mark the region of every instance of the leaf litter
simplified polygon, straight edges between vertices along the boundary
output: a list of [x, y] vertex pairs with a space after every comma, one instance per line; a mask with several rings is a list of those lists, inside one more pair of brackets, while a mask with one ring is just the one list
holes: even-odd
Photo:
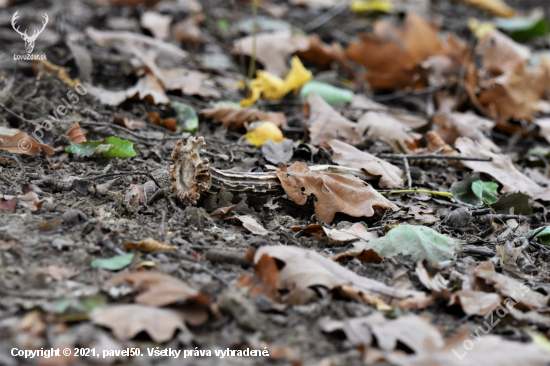
[[[46, 12], [55, 23], [34, 47], [49, 60], [0, 64], [0, 268], [0, 313], [3, 344], [25, 350], [69, 345], [122, 349], [126, 347], [189, 349], [266, 349], [271, 353], [268, 363], [326, 365], [386, 362], [393, 364], [544, 364], [548, 362], [548, 200], [548, 149], [549, 79], [545, 25], [548, 14], [516, 1], [372, 1], [347, 4], [330, 1], [259, 2], [257, 19], [250, 2], [211, 5], [197, 2], [114, 0], [93, 3], [75, 2], [63, 9], [36, 2], [0, 1], [3, 11], [24, 13], [29, 30]], [[9, 54], [24, 48], [20, 39], [6, 38], [0, 47]], [[89, 364], [86, 358], [50, 358], [50, 364]], [[488, 313], [501, 320], [480, 337]], [[266, 358], [227, 361], [263, 365]], [[131, 360], [108, 358], [104, 364], [128, 364]], [[143, 356], [139, 361], [146, 365], [165, 362]], [[19, 364], [0, 347], [0, 359]], [[59, 37], [65, 28], [78, 32]], [[468, 354], [461, 361], [452, 351]]]

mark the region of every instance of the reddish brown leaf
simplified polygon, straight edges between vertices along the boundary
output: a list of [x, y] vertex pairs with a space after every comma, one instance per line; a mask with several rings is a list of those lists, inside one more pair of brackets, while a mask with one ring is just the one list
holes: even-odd
[[283, 113], [277, 112], [263, 112], [258, 110], [247, 108], [220, 108], [218, 109], [204, 109], [199, 112], [205, 116], [205, 117], [213, 119], [214, 122], [221, 122], [224, 127], [234, 129], [243, 128], [247, 122], [266, 121], [272, 122], [279, 127], [286, 128], [287, 126], [286, 119]]
[[55, 154], [54, 149], [49, 146], [39, 143], [28, 135], [25, 131], [12, 136], [4, 138], [0, 143], [0, 149], [6, 150], [13, 153], [31, 155], [36, 155], [40, 152], [40, 148], [47, 155], [51, 155]]
[[80, 126], [78, 122], [75, 122], [71, 127], [70, 129], [65, 132], [66, 136], [67, 134], [71, 140], [71, 142], [76, 143], [81, 143], [87, 141]]

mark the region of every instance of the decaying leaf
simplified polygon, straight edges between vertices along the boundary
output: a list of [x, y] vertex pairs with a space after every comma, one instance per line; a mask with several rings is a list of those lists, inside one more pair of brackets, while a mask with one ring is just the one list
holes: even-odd
[[370, 111], [364, 114], [359, 118], [358, 123], [360, 131], [367, 131], [362, 133], [362, 135], [366, 134], [365, 138], [372, 141], [384, 141], [397, 153], [410, 153], [415, 149], [419, 147], [417, 140], [422, 136], [411, 131], [412, 129], [396, 118], [384, 112]]
[[8, 211], [13, 213], [14, 211], [15, 213], [15, 207], [18, 201], [18, 197], [14, 197], [9, 199], [0, 198], [0, 209]]
[[174, 25], [172, 29], [172, 34], [178, 39], [183, 42], [187, 42], [200, 44], [206, 41], [206, 37], [201, 31], [199, 27], [200, 23], [205, 20], [205, 16], [202, 12], [200, 13], [194, 14], [183, 20]]
[[142, 14], [140, 21], [142, 27], [147, 29], [157, 38], [162, 40], [166, 40], [170, 34], [170, 25], [173, 19], [173, 17], [169, 15], [163, 15], [155, 11], [147, 11]]
[[478, 143], [486, 149], [493, 152], [497, 153], [501, 152], [500, 148], [484, 135], [484, 132], [490, 132], [495, 125], [495, 122], [478, 116], [474, 114], [464, 113], [444, 113], [432, 117], [437, 126], [437, 134], [448, 144], [453, 145], [458, 137], [466, 137]]
[[37, 269], [36, 274], [39, 275], [52, 277], [51, 278], [56, 281], [62, 281], [69, 278], [73, 277], [81, 271], [79, 269], [62, 267], [57, 265], [50, 265], [50, 266], [42, 268]]
[[386, 319], [383, 314], [378, 311], [373, 314], [365, 317], [357, 318], [352, 318], [340, 321], [321, 319], [320, 324], [322, 331], [330, 333], [339, 330], [343, 331], [348, 339], [353, 345], [360, 346], [371, 346], [375, 337], [378, 348], [387, 351], [394, 351], [397, 347], [398, 342], [402, 343], [416, 353], [422, 352], [427, 342], [429, 342], [437, 347], [443, 347], [445, 342], [439, 330], [429, 323], [429, 319], [412, 314], [403, 316], [393, 320]]
[[[304, 291], [313, 286], [323, 286], [330, 290], [340, 290], [352, 298], [356, 298], [383, 309], [393, 306], [423, 308], [431, 302], [431, 298], [427, 297], [425, 293], [416, 291], [395, 289], [375, 280], [360, 276], [314, 251], [292, 246], [263, 246], [255, 254], [254, 261], [257, 271], [262, 271], [264, 267], [272, 263], [274, 267], [272, 275], [261, 279], [263, 283], [277, 292], [278, 289], [296, 289]], [[283, 266], [277, 266], [272, 260], [282, 261]]]
[[345, 54], [345, 51], [339, 43], [335, 42], [330, 45], [328, 45], [322, 42], [318, 35], [314, 34], [309, 36], [309, 45], [307, 49], [297, 49], [295, 53], [298, 57], [315, 63], [321, 71], [326, 70], [331, 68], [331, 64], [336, 63], [341, 66], [344, 71], [349, 75], [353, 75], [353, 70], [350, 66]]
[[272, 140], [266, 141], [262, 146], [262, 153], [265, 159], [270, 162], [274, 164], [285, 163], [292, 158], [293, 154], [293, 149], [295, 144], [293, 140], [288, 139], [284, 139], [280, 142], [276, 142]]
[[429, 59], [442, 60], [438, 63], [444, 65], [439, 73], [443, 74], [458, 73], [467, 48], [465, 44], [457, 38], [451, 35], [448, 38], [446, 44], [442, 44], [436, 29], [417, 14], [407, 14], [404, 29], [398, 28], [388, 23], [380, 22], [375, 24], [373, 35], [359, 34], [360, 42], [352, 42], [346, 51], [347, 58], [363, 66], [367, 69], [365, 77], [373, 89], [411, 88], [422, 87], [428, 85], [429, 68], [422, 64]]
[[146, 205], [146, 200], [147, 202], [145, 191], [143, 185], [139, 183], [132, 183], [126, 192], [124, 198], [125, 202], [129, 203], [132, 207], [136, 208], [140, 206]]
[[84, 142], [86, 141], [86, 137], [85, 137], [81, 128], [78, 122], [75, 122], [71, 127], [70, 129], [65, 132], [66, 136], [67, 134], [71, 140], [71, 142], [75, 143], [79, 143]]
[[118, 340], [125, 341], [130, 340], [143, 331], [149, 335], [154, 342], [162, 343], [171, 340], [174, 336], [177, 329], [184, 333], [190, 333], [184, 323], [182, 318], [176, 311], [149, 306], [134, 304], [126, 304], [99, 308], [93, 311], [90, 315], [90, 319], [94, 324], [110, 328]]
[[162, 70], [161, 80], [167, 90], [179, 90], [186, 95], [197, 95], [209, 98], [218, 98], [222, 96], [219, 91], [215, 89], [214, 85], [209, 75], [198, 71], [189, 70], [181, 68], [172, 69]]
[[199, 112], [208, 118], [212, 118], [214, 122], [221, 122], [224, 127], [235, 129], [242, 128], [246, 123], [258, 121], [267, 121], [272, 122], [279, 127], [283, 128], [287, 127], [286, 119], [283, 113], [277, 112], [264, 112], [249, 108], [240, 107], [236, 108], [203, 109]]
[[12, 136], [3, 138], [0, 144], [0, 150], [6, 150], [13, 153], [31, 155], [37, 155], [41, 150], [47, 155], [51, 155], [55, 154], [54, 149], [47, 145], [42, 144], [38, 142], [33, 138], [29, 136], [26, 132], [21, 132]]
[[[210, 306], [210, 299], [205, 295], [196, 290], [177, 278], [157, 272], [151, 271], [136, 271], [126, 273], [113, 277], [106, 282], [106, 287], [109, 288], [116, 286], [124, 282], [132, 286], [134, 290], [138, 293], [135, 297], [135, 302], [142, 305], [153, 306], [165, 306], [179, 302], [188, 301], [198, 305], [202, 308], [202, 312], [206, 312]], [[203, 319], [204, 315], [199, 318]]]
[[550, 189], [542, 187], [519, 171], [514, 165], [511, 158], [503, 154], [496, 154], [486, 150], [468, 138], [460, 138], [456, 139], [456, 146], [464, 156], [476, 156], [491, 157], [492, 161], [488, 162], [476, 161], [462, 161], [463, 164], [474, 171], [489, 174], [503, 185], [501, 192], [510, 192], [519, 191], [531, 196], [532, 199], [550, 200]]
[[152, 238], [148, 238], [137, 242], [127, 242], [124, 246], [125, 250], [129, 250], [133, 249], [138, 250], [145, 252], [150, 252], [161, 251], [172, 250], [177, 249], [177, 247], [170, 245], [164, 243], [159, 241]]
[[337, 211], [356, 217], [369, 216], [374, 215], [374, 208], [398, 210], [397, 206], [388, 200], [369, 185], [356, 177], [330, 173], [322, 173], [310, 171], [304, 162], [296, 162], [288, 168], [285, 164], [277, 170], [277, 174], [288, 197], [300, 205], [304, 205], [310, 195], [315, 195], [315, 213], [318, 220], [327, 223], [331, 223]]
[[143, 77], [139, 79], [136, 85], [125, 90], [107, 90], [103, 88], [91, 85], [90, 83], [84, 83], [90, 94], [97, 98], [103, 105], [116, 106], [127, 100], [132, 98], [153, 104], [165, 104], [170, 102], [170, 101], [158, 79], [150, 73], [146, 73]]
[[238, 215], [234, 217], [231, 217], [240, 220], [245, 228], [249, 230], [252, 234], [259, 235], [267, 235], [269, 232], [251, 216], [249, 215]]
[[337, 140], [330, 140], [328, 143], [334, 152], [332, 159], [334, 162], [340, 165], [359, 169], [363, 169], [369, 173], [376, 176], [380, 176], [379, 184], [381, 188], [399, 188], [403, 186], [404, 178], [405, 173], [399, 168], [366, 152], [361, 151], [352, 146]]
[[344, 117], [328, 104], [322, 97], [315, 93], [312, 93], [307, 96], [307, 104], [304, 105], [305, 114], [309, 117], [307, 126], [309, 133], [310, 142], [316, 146], [324, 144], [331, 140], [336, 139], [342, 140], [353, 145], [358, 144], [362, 139], [362, 130], [360, 126]]
[[345, 242], [356, 241], [360, 240], [367, 241], [378, 238], [378, 236], [375, 231], [367, 231], [365, 227], [362, 223], [356, 223], [347, 229], [339, 230], [332, 230], [322, 227], [326, 235], [331, 239], [338, 242]]
[[456, 258], [457, 253], [461, 251], [462, 247], [459, 240], [440, 234], [434, 230], [424, 226], [408, 225], [401, 225], [392, 229], [383, 237], [369, 241], [364, 246], [364, 250], [371, 249], [384, 258], [390, 258], [396, 256], [397, 254], [410, 255], [413, 260], [419, 261], [427, 260], [430, 264], [435, 264], [442, 261]]
[[[266, 72], [270, 73], [277, 76], [285, 76], [288, 70], [286, 63], [287, 57], [297, 51], [308, 49], [310, 39], [293, 35], [289, 32], [277, 32], [275, 33], [261, 33], [256, 35], [256, 49], [257, 61], [263, 65]], [[249, 36], [234, 42], [233, 49], [233, 54], [251, 56], [253, 48], [254, 36]]]

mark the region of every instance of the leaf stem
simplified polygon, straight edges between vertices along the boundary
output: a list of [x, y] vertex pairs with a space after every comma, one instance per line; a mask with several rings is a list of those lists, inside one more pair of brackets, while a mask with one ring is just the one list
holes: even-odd
[[390, 194], [409, 193], [427, 193], [429, 194], [442, 196], [451, 198], [453, 197], [452, 193], [448, 192], [435, 191], [425, 190], [412, 189], [408, 190], [397, 190], [393, 191], [379, 192], [384, 195]]

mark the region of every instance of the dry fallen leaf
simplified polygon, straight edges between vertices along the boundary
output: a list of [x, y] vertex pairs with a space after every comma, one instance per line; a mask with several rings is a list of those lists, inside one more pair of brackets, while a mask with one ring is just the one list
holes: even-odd
[[516, 42], [507, 36], [497, 30], [491, 30], [481, 38], [476, 47], [476, 53], [482, 57], [482, 67], [493, 76], [498, 76], [506, 72], [513, 70], [518, 63], [524, 63], [529, 60], [531, 56], [531, 52], [529, 48]]
[[62, 281], [69, 278], [73, 277], [79, 273], [80, 273], [80, 269], [71, 268], [67, 268], [56, 265], [52, 265], [42, 268], [38, 268], [36, 272], [37, 275], [50, 276], [53, 280], [58, 281]]
[[130, 129], [140, 128], [144, 128], [146, 126], [145, 122], [133, 120], [134, 119], [124, 118], [126, 117], [115, 116], [113, 121], [119, 125], [120, 125]]
[[315, 93], [310, 93], [307, 97], [307, 102], [304, 106], [305, 114], [309, 116], [307, 126], [309, 133], [310, 143], [317, 146], [325, 144], [329, 141], [335, 139], [342, 140], [353, 145], [362, 142], [362, 131], [360, 126], [356, 123], [350, 121], [339, 113], [325, 101], [322, 97]]
[[149, 306], [145, 306], [136, 304], [129, 304], [125, 305], [120, 305], [104, 307], [93, 310], [90, 316], [92, 323], [109, 328], [112, 330], [117, 339], [124, 341], [130, 340], [143, 331], [147, 333], [154, 342], [162, 343], [171, 340], [178, 329], [184, 333], [190, 334], [181, 317], [176, 311]]
[[236, 219], [240, 220], [245, 228], [249, 230], [252, 234], [257, 235], [267, 235], [269, 232], [251, 216], [249, 215], [239, 215], [228, 219]]
[[153, 35], [155, 37], [162, 40], [166, 40], [170, 34], [170, 25], [173, 19], [173, 17], [169, 15], [163, 15], [155, 11], [147, 11], [141, 15], [141, 26], [144, 28], [149, 30]]
[[461, 155], [468, 156], [489, 157], [493, 160], [489, 162], [475, 161], [462, 161], [462, 164], [476, 172], [480, 172], [488, 174], [498, 181], [503, 185], [502, 192], [512, 192], [519, 191], [530, 196], [533, 199], [541, 199], [546, 201], [550, 201], [550, 189], [542, 187], [519, 171], [515, 166], [512, 160], [509, 156], [502, 154], [495, 154], [485, 149], [468, 138], [461, 137], [456, 140], [455, 146], [460, 150]]
[[497, 17], [513, 17], [516, 13], [514, 9], [510, 7], [505, 3], [501, 0], [455, 0], [460, 1], [470, 4], [486, 11]]
[[147, 200], [144, 187], [141, 183], [132, 183], [125, 193], [124, 200], [133, 207], [135, 208], [146, 205]]
[[324, 44], [317, 34], [313, 34], [309, 36], [309, 45], [307, 49], [300, 50], [300, 49], [295, 52], [300, 59], [304, 59], [314, 63], [317, 65], [320, 71], [331, 69], [332, 64], [336, 63], [349, 75], [353, 75], [353, 70], [350, 66], [345, 54], [345, 51], [339, 43], [335, 42], [330, 45]]
[[484, 148], [490, 151], [497, 153], [501, 152], [500, 148], [482, 133], [491, 131], [495, 124], [495, 122], [478, 116], [474, 114], [454, 113], [444, 113], [432, 117], [437, 126], [437, 134], [448, 144], [454, 145], [455, 142], [458, 137], [466, 137], [478, 143]]
[[109, 288], [116, 286], [124, 282], [130, 285], [136, 292], [141, 291], [134, 299], [136, 303], [149, 306], [164, 306], [176, 303], [183, 302], [186, 309], [193, 317], [185, 316], [185, 320], [194, 325], [200, 324], [207, 320], [211, 305], [210, 300], [207, 296], [194, 289], [181, 280], [162, 273], [150, 271], [137, 271], [126, 273], [113, 277], [106, 282], [106, 287]]
[[3, 138], [0, 144], [0, 150], [6, 150], [12, 153], [31, 155], [37, 155], [41, 150], [47, 155], [51, 155], [55, 154], [54, 149], [47, 145], [42, 144], [38, 142], [33, 138], [29, 136], [26, 132], [21, 132], [12, 136]]
[[[257, 61], [263, 65], [266, 72], [273, 74], [280, 77], [286, 75], [288, 68], [286, 64], [286, 60], [288, 56], [300, 50], [307, 50], [309, 46], [309, 38], [293, 35], [289, 32], [278, 32], [276, 33], [261, 33], [256, 35], [256, 49]], [[233, 53], [237, 55], [245, 55], [252, 56], [254, 36], [248, 36], [234, 42], [233, 47]]]
[[434, 61], [422, 65], [430, 58], [434, 58], [439, 61], [439, 74], [452, 73], [458, 73], [467, 48], [465, 44], [457, 38], [451, 35], [447, 38], [447, 44], [443, 44], [439, 37], [437, 30], [418, 15], [414, 14], [407, 14], [404, 28], [398, 28], [386, 22], [379, 22], [375, 24], [373, 35], [359, 34], [360, 42], [352, 42], [346, 51], [347, 58], [367, 68], [365, 76], [372, 89], [416, 88], [428, 85], [429, 68], [434, 65]]
[[439, 330], [429, 323], [429, 319], [412, 314], [402, 316], [394, 320], [387, 319], [380, 311], [365, 317], [347, 319], [342, 321], [338, 321], [325, 319], [321, 319], [320, 324], [322, 331], [330, 333], [339, 330], [343, 331], [350, 342], [356, 346], [370, 346], [375, 338], [378, 348], [387, 351], [394, 351], [397, 347], [399, 342], [405, 345], [416, 353], [423, 351], [427, 341], [438, 347], [443, 347], [445, 342]]
[[220, 93], [215, 87], [213, 83], [209, 78], [209, 75], [201, 72], [189, 70], [182, 68], [175, 69], [161, 70], [161, 80], [164, 84], [165, 88], [169, 90], [179, 90], [186, 95], [197, 95], [209, 98], [217, 98], [222, 97]]
[[[263, 284], [276, 292], [280, 289], [295, 289], [303, 291], [307, 290], [312, 286], [323, 286], [330, 290], [339, 289], [352, 298], [356, 298], [382, 309], [388, 309], [388, 305], [393, 306], [422, 308], [428, 305], [432, 300], [423, 292], [395, 289], [375, 280], [361, 276], [314, 251], [292, 246], [264, 246], [256, 251], [254, 261], [257, 271], [261, 273], [271, 262], [274, 266], [267, 277], [262, 278]], [[272, 259], [285, 263], [282, 267], [275, 264]]]
[[172, 250], [177, 249], [177, 247], [170, 245], [164, 243], [157, 240], [151, 238], [147, 238], [138, 242], [127, 242], [124, 246], [125, 250], [129, 250], [133, 249], [138, 250], [145, 252], [150, 252], [161, 251]]
[[145, 76], [140, 79], [135, 86], [131, 88], [126, 91], [127, 96], [131, 99], [136, 99], [147, 103], [156, 104], [165, 104], [170, 102], [170, 100], [164, 91], [162, 85], [156, 77], [149, 73], [146, 73]]
[[204, 109], [199, 112], [205, 116], [205, 117], [213, 119], [214, 122], [221, 122], [224, 127], [234, 129], [242, 128], [246, 123], [258, 121], [267, 121], [272, 122], [279, 127], [286, 128], [287, 126], [286, 119], [283, 113], [279, 112], [264, 112], [254, 109], [241, 107], [239, 108], [222, 108], [224, 107], [216, 109]]
[[81, 143], [87, 141], [86, 137], [85, 137], [81, 128], [78, 122], [75, 122], [71, 127], [70, 129], [65, 132], [66, 136], [67, 134], [71, 140], [71, 142], [76, 143]]
[[206, 36], [202, 34], [202, 33], [199, 27], [200, 23], [205, 20], [205, 15], [202, 13], [197, 13], [181, 21], [174, 25], [172, 29], [172, 33], [174, 37], [183, 42], [187, 42], [200, 44], [206, 42]]
[[388, 200], [369, 185], [356, 177], [330, 173], [322, 173], [310, 171], [305, 163], [297, 162], [289, 167], [284, 165], [276, 171], [287, 196], [299, 205], [304, 205], [310, 195], [315, 195], [315, 214], [318, 220], [328, 224], [332, 221], [338, 211], [354, 217], [370, 216], [374, 215], [374, 208], [390, 209], [397, 210], [397, 206]]
[[352, 146], [337, 140], [330, 140], [328, 143], [334, 152], [332, 159], [332, 161], [340, 165], [359, 169], [363, 169], [369, 173], [376, 176], [380, 176], [379, 186], [382, 188], [399, 188], [403, 186], [404, 178], [405, 173], [399, 168], [366, 152], [361, 151]]
[[397, 153], [410, 153], [419, 147], [417, 140], [421, 138], [419, 134], [412, 132], [411, 128], [406, 125], [402, 122], [389, 114], [383, 112], [369, 111], [359, 118], [358, 123], [360, 131], [366, 131], [361, 134], [366, 135], [365, 138], [372, 141], [381, 141], [385, 142]]

